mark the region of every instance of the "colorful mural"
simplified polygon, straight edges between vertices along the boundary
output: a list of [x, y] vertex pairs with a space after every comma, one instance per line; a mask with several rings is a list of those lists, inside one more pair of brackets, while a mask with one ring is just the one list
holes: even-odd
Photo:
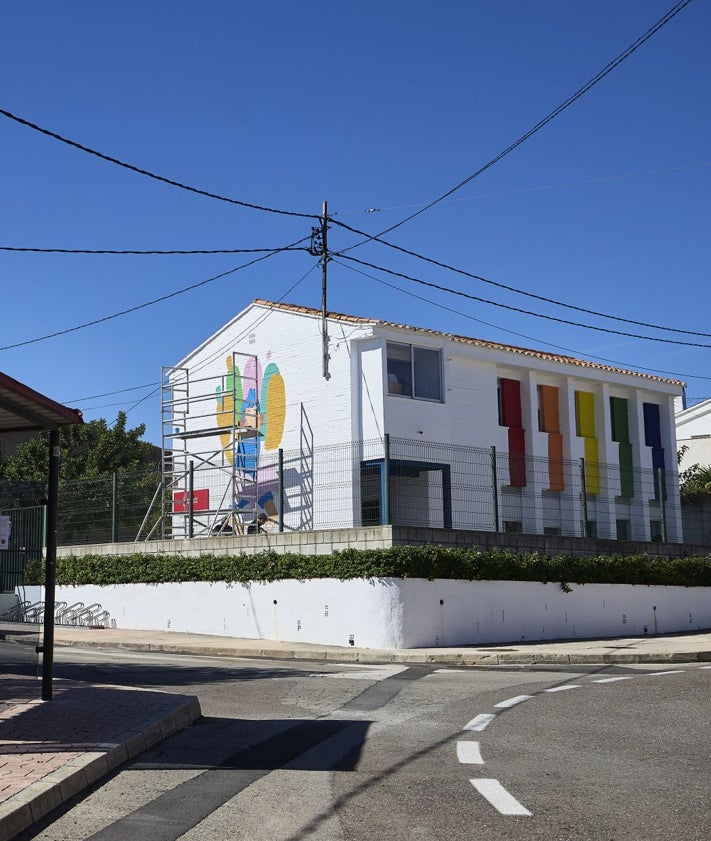
[[277, 365], [271, 361], [269, 351], [264, 369], [256, 357], [246, 357], [241, 371], [232, 354], [226, 358], [226, 373], [221, 386], [216, 389], [216, 424], [222, 431], [219, 436], [225, 460], [234, 467], [237, 492], [235, 506], [238, 510], [247, 508], [256, 504], [259, 512], [265, 512], [269, 518], [277, 516], [278, 477], [275, 466], [258, 469], [260, 452], [277, 450], [281, 446], [286, 416], [286, 392], [284, 380]]

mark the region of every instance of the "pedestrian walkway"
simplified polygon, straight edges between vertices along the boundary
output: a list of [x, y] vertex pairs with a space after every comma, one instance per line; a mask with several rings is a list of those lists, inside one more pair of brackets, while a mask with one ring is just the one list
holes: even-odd
[[[7, 841], [27, 827], [128, 760], [196, 720], [201, 715], [198, 700], [191, 696], [55, 679], [52, 702], [40, 702], [40, 680], [11, 674], [0, 676], [0, 841]], [[165, 632], [63, 627], [57, 626], [54, 639], [57, 646], [95, 647], [189, 655], [302, 660], [341, 663], [403, 663], [463, 666], [487, 666], [507, 664], [673, 663], [711, 661], [711, 632], [660, 637], [513, 644], [450, 648], [379, 650]]]
[[59, 627], [55, 631], [56, 644], [89, 647], [117, 647], [133, 650], [212, 656], [228, 656], [252, 658], [298, 659], [367, 664], [394, 663], [470, 665], [553, 663], [581, 664], [585, 663], [682, 662], [711, 661], [711, 632], [605, 640], [584, 640], [492, 645], [473, 647], [447, 647], [386, 650], [250, 639], [173, 632]]
[[40, 701], [41, 683], [38, 679], [19, 675], [3, 674], [0, 678], [0, 841], [6, 841], [36, 822], [49, 812], [109, 773], [113, 769], [196, 720], [201, 713], [196, 697], [159, 692], [59, 680], [54, 681], [52, 702]]

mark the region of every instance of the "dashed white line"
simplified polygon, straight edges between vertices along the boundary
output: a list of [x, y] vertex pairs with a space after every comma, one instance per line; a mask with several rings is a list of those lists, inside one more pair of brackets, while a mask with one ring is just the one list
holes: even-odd
[[709, 666], [702, 666], [699, 668], [704, 669], [711, 669], [711, 665], [707, 665]]
[[543, 690], [544, 692], [549, 693], [553, 693], [557, 692], [564, 691], [576, 688], [580, 688], [580, 685], [570, 684], [565, 685], [553, 687]]
[[532, 813], [528, 810], [511, 795], [506, 790], [497, 779], [470, 779], [471, 783], [478, 792], [493, 806], [502, 814], [507, 815], [521, 815], [530, 816]]
[[521, 703], [534, 697], [530, 695], [519, 695], [503, 701], [497, 704], [495, 704], [495, 708], [509, 708]]
[[484, 730], [495, 718], [497, 714], [480, 714], [476, 716], [465, 725], [463, 729], [465, 731], [470, 731], [479, 732]]
[[475, 741], [457, 741], [456, 745], [457, 757], [458, 761], [462, 764], [485, 764], [481, 756], [479, 742]]
[[650, 672], [644, 673], [648, 676], [659, 676], [669, 674], [673, 674], [682, 673], [686, 670], [680, 669], [675, 670], [667, 670], [655, 672]]
[[612, 677], [601, 679], [595, 679], [591, 682], [600, 683], [608, 683], [626, 680], [632, 679], [636, 676], [630, 675], [626, 676], [620, 676]]

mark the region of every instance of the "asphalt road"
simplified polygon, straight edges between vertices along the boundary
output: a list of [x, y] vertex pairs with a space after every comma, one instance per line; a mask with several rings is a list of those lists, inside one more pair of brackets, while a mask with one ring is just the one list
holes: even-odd
[[58, 650], [56, 676], [197, 693], [204, 715], [198, 723], [148, 752], [22, 838], [46, 841], [124, 841], [131, 839], [206, 841], [245, 839], [252, 841], [382, 841], [500, 839], [683, 841], [708, 838], [710, 833], [711, 745], [709, 705], [711, 667], [705, 665], [602, 667], [505, 667], [446, 669], [423, 667], [342, 665], [71, 650]]

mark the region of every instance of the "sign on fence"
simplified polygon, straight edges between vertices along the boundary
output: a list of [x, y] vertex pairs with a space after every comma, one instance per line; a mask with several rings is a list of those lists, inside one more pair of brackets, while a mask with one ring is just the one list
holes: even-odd
[[[209, 510], [209, 489], [197, 489], [193, 491], [193, 511]], [[174, 513], [187, 513], [189, 509], [189, 504], [188, 493], [181, 491], [174, 491]]]
[[11, 524], [10, 517], [5, 515], [0, 517], [0, 550], [7, 550], [10, 538]]

